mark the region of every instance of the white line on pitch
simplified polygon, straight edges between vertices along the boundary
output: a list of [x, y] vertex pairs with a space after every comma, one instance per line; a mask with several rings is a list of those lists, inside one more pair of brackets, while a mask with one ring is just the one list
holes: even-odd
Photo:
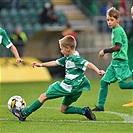
[[[46, 122], [47, 121], [53, 121], [53, 122], [55, 121], [58, 122], [56, 121], [61, 122], [59, 121], [66, 122], [68, 121], [71, 122], [69, 121], [74, 122], [96, 122], [107, 123], [111, 122], [109, 123], [133, 123], [133, 116], [129, 115], [130, 114], [126, 114], [115, 112], [109, 111], [106, 111], [102, 112], [99, 113], [103, 113], [114, 114], [124, 119], [124, 121], [87, 121], [73, 120], [41, 120]], [[56, 107], [48, 107], [44, 106], [43, 108], [43, 106], [40, 108], [51, 109], [60, 109]], [[0, 120], [8, 120], [8, 118], [0, 118]], [[0, 107], [5, 107], [3, 108], [7, 107], [6, 108], [8, 107], [5, 105], [1, 105]], [[30, 120], [33, 121], [35, 120]]]
[[[80, 122], [83, 123], [116, 123], [120, 124], [125, 123], [133, 123], [133, 121], [98, 121], [84, 120], [58, 120], [54, 119], [56, 120], [52, 119], [28, 119], [27, 122], [57, 122], [55, 123], [59, 122], [57, 123], [64, 122], [78, 123]], [[18, 119], [4, 118], [0, 118], [0, 121], [15, 121]]]

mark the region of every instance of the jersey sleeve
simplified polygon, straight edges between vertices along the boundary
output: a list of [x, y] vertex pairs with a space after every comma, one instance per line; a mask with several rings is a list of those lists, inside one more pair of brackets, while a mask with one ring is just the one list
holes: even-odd
[[0, 36], [0, 44], [1, 44], [7, 48], [9, 48], [13, 45], [8, 36], [7, 35], [6, 31], [4, 30], [3, 30]]
[[66, 57], [64, 55], [64, 57], [57, 59], [56, 62], [58, 65], [65, 66]]

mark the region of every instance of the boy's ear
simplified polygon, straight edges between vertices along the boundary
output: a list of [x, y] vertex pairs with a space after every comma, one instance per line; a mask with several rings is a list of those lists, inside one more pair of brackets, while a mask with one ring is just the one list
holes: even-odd
[[118, 24], [120, 22], [120, 18], [118, 18], [117, 20]]
[[72, 51], [71, 50], [70, 46], [67, 46], [68, 51]]
[[69, 45], [68, 47], [67, 45], [67, 49], [70, 49]]

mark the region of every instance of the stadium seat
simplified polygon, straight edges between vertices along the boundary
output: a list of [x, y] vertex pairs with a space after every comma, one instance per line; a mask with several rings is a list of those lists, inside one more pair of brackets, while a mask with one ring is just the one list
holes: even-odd
[[39, 1], [33, 0], [21, 0], [21, 4], [24, 5], [24, 8], [22, 8], [18, 11], [14, 9], [8, 9], [10, 8], [4, 9], [2, 9], [0, 13], [0, 21], [1, 27], [4, 26], [10, 35], [11, 33], [12, 35], [14, 28], [13, 30], [13, 26], [15, 29], [16, 25], [22, 25], [22, 28], [23, 26], [25, 32], [29, 35], [33, 34], [34, 30], [35, 32], [41, 30], [43, 28], [50, 28], [56, 26], [64, 25], [66, 23], [66, 19], [62, 12], [62, 10], [56, 10], [56, 13], [59, 19], [59, 21], [58, 22], [54, 24], [50, 24], [40, 25], [39, 22], [39, 15], [41, 12], [43, 8], [44, 3], [46, 2], [50, 2], [52, 0], [37, 0]]
[[7, 17], [9, 15], [9, 11], [6, 9], [2, 9], [0, 12], [0, 16], [3, 18]]
[[58, 22], [60, 25], [64, 25], [65, 24], [67, 20], [65, 15], [64, 15], [62, 10], [56, 10], [55, 12], [58, 17]]
[[11, 19], [8, 17], [4, 18], [2, 18], [2, 22], [3, 26], [8, 25], [6, 24], [11, 23]]
[[9, 13], [11, 17], [17, 17], [18, 13], [18, 11], [14, 9], [12, 9], [8, 12], [11, 12]]
[[16, 16], [17, 17], [12, 18], [11, 24], [12, 23], [14, 25], [20, 24], [21, 22], [20, 18]]
[[33, 24], [38, 23], [38, 15], [35, 9], [30, 9], [28, 10], [28, 14], [29, 22], [31, 22]]
[[30, 23], [26, 23], [23, 28], [23, 30], [27, 35], [29, 38], [33, 33], [33, 28], [31, 24]]
[[3, 26], [10, 22], [10, 20], [9, 16], [10, 18], [9, 13], [7, 9], [2, 9], [0, 12], [0, 21], [2, 26], [3, 24]]
[[25, 25], [25, 24], [29, 23], [29, 19], [31, 18], [26, 17], [24, 17], [22, 18], [20, 23]]
[[47, 23], [45, 24], [42, 25], [42, 26], [44, 29], [47, 28], [51, 27], [51, 24]]
[[27, 9], [29, 9], [33, 8], [34, 5], [33, 4], [35, 3], [31, 2], [27, 2], [26, 5]]
[[32, 17], [33, 16], [37, 14], [36, 10], [33, 8], [29, 9], [28, 10], [28, 15]]
[[42, 24], [37, 23], [35, 24], [33, 30], [34, 28], [34, 32], [40, 31], [40, 30], [44, 28], [40, 25]]
[[18, 12], [20, 17], [27, 17], [28, 13], [26, 9], [22, 9]]
[[10, 22], [6, 24], [4, 28], [8, 34], [9, 36], [13, 33], [15, 28], [12, 24], [11, 22]]
[[40, 9], [43, 8], [44, 4], [44, 2], [38, 2], [34, 5], [37, 5], [35, 7], [36, 9]]

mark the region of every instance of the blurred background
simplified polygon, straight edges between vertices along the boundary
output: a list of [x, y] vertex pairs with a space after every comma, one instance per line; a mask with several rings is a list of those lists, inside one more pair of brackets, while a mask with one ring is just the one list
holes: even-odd
[[[128, 53], [130, 62], [129, 62], [131, 70], [133, 67], [133, 21], [130, 14], [130, 9], [133, 4], [133, 0], [71, 0], [11, 0], [0, 0], [0, 26], [7, 31], [7, 33], [18, 50], [22, 57], [34, 57], [42, 61], [47, 61], [56, 59], [62, 56], [60, 53], [58, 42], [59, 39], [68, 34], [72, 35], [76, 38], [77, 42], [77, 49], [83, 57], [93, 63], [101, 69], [107, 70], [106, 69], [110, 62], [112, 56], [104, 56], [104, 58], [99, 60], [97, 59], [97, 55], [100, 50], [111, 46], [111, 31], [107, 26], [105, 14], [108, 9], [113, 6], [120, 11], [121, 15], [121, 20], [120, 24], [125, 30], [128, 36], [129, 42], [129, 49]], [[54, 68], [48, 68], [53, 78], [58, 77], [64, 77], [64, 69], [59, 67]], [[13, 57], [10, 51], [0, 45], [0, 57]], [[90, 71], [92, 70], [87, 70], [86, 73], [88, 77], [97, 77], [97, 73]]]

